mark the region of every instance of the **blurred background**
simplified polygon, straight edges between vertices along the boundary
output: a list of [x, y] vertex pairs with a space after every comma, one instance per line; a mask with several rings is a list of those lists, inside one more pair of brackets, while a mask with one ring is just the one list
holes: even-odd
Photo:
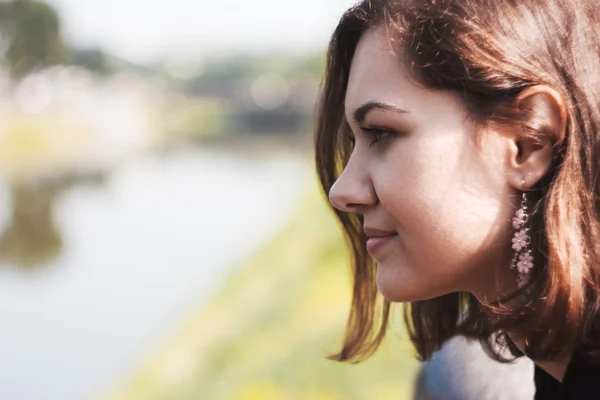
[[394, 322], [388, 339], [377, 355], [360, 365], [341, 365], [324, 358], [339, 349], [350, 302], [350, 269], [340, 232], [319, 191], [312, 163], [312, 114], [324, 65], [327, 40], [341, 15], [355, 0], [172, 0], [166, 3], [137, 0], [9, 0], [0, 2], [0, 400], [132, 399], [410, 399], [418, 366], [399, 322]]

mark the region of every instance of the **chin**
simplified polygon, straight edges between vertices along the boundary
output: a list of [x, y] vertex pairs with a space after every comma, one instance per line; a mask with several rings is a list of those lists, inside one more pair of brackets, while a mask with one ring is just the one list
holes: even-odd
[[420, 293], [416, 293], [413, 291], [404, 291], [398, 288], [394, 288], [394, 290], [385, 290], [378, 286], [378, 290], [383, 297], [390, 302], [395, 303], [411, 302], [415, 301], [426, 300]]
[[409, 279], [404, 278], [399, 274], [395, 274], [392, 276], [385, 276], [388, 274], [380, 273], [378, 268], [376, 280], [377, 289], [384, 298], [390, 302], [396, 303], [429, 300], [444, 294], [442, 293], [437, 293], [424, 285], [416, 282], [411, 283]]
[[394, 303], [401, 302], [406, 302], [415, 301], [421, 298], [421, 294], [415, 287], [409, 288], [404, 284], [394, 284], [394, 282], [390, 282], [389, 280], [381, 279], [378, 274], [377, 279], [377, 288], [380, 294], [387, 300]]

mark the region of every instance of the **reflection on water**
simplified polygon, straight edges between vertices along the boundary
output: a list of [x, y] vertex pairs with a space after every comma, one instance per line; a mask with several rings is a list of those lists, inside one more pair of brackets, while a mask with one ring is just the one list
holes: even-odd
[[9, 219], [0, 237], [0, 262], [29, 269], [43, 267], [53, 261], [59, 256], [62, 249], [63, 243], [60, 227], [56, 224], [54, 214], [55, 204], [61, 193], [75, 185], [99, 186], [105, 183], [106, 173], [95, 173], [84, 176], [76, 176], [34, 181], [15, 182], [10, 185], [10, 198], [8, 203], [10, 208]]
[[60, 189], [57, 185], [30, 184], [22, 183], [12, 185], [10, 189], [10, 202], [12, 210], [9, 223], [2, 233], [0, 240], [0, 257], [4, 262], [30, 268], [43, 265], [54, 259], [61, 251], [63, 240], [60, 232], [55, 223], [53, 213], [55, 201]]
[[[288, 156], [247, 160], [229, 155], [204, 152], [187, 152], [160, 157], [143, 157], [121, 165], [100, 185], [81, 185], [77, 179], [46, 185], [16, 185], [5, 189], [6, 206], [0, 204], [2, 226], [6, 226], [2, 240], [2, 258], [0, 264], [0, 399], [81, 400], [103, 393], [128, 377], [145, 358], [185, 317], [188, 312], [216, 291], [231, 267], [274, 233], [292, 210], [310, 177], [303, 159]], [[21, 265], [27, 268], [10, 268], [8, 264]]]

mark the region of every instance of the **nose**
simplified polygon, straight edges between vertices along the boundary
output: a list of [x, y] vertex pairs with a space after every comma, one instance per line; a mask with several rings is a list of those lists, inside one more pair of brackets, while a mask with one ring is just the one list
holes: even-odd
[[332, 186], [329, 193], [329, 200], [333, 207], [344, 212], [364, 212], [364, 209], [377, 203], [377, 197], [367, 169], [358, 163], [353, 161], [352, 157], [341, 174]]

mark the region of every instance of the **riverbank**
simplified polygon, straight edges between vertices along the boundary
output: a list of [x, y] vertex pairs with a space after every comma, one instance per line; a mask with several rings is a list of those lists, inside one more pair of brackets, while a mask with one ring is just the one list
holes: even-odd
[[300, 132], [295, 134], [285, 133], [246, 133], [226, 134], [203, 137], [194, 142], [182, 142], [172, 146], [165, 146], [157, 151], [164, 153], [168, 153], [181, 147], [197, 147], [207, 152], [225, 153], [244, 158], [257, 159], [276, 156], [280, 157], [285, 156], [295, 157], [300, 156], [310, 157], [313, 150], [313, 136], [312, 132]]
[[374, 357], [359, 365], [343, 365], [325, 359], [326, 355], [337, 350], [341, 342], [350, 299], [350, 276], [342, 238], [338, 228], [313, 183], [310, 192], [304, 199], [300, 208], [276, 238], [231, 273], [218, 293], [209, 301], [200, 305], [158, 351], [152, 354], [133, 379], [108, 398], [114, 400], [161, 399], [170, 400], [197, 398], [216, 400], [323, 399], [357, 400], [361, 399], [396, 400], [411, 399], [418, 363], [412, 356], [412, 351], [400, 324], [399, 311], [395, 314], [395, 322], [383, 347]]

